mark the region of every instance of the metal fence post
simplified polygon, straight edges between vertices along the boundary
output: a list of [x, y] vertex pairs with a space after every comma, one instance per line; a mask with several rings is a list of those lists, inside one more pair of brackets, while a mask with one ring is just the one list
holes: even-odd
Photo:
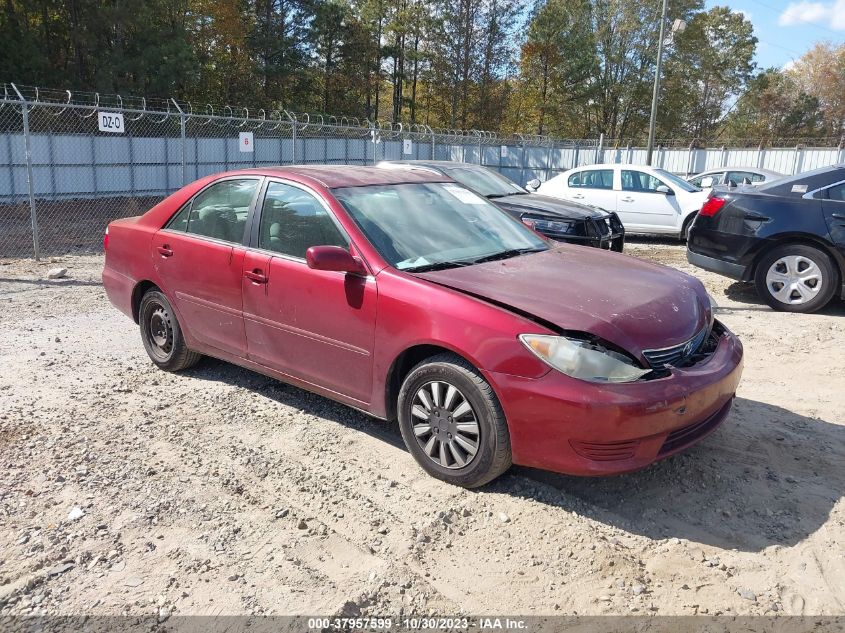
[[27, 171], [28, 193], [33, 244], [34, 257], [36, 261], [40, 261], [39, 235], [34, 188], [31, 142], [29, 124], [29, 120], [28, 103], [22, 94], [14, 83], [11, 84], [21, 102], [22, 112], [22, 120], [25, 149], [25, 156]]
[[288, 112], [288, 116], [291, 121], [291, 137], [292, 145], [291, 164], [296, 164], [296, 150], [297, 136], [296, 134], [297, 120], [295, 116], [291, 117]]
[[180, 146], [182, 182], [182, 186], [187, 185], [187, 164], [186, 160], [187, 156], [186, 139], [186, 116], [177, 102], [173, 98], [171, 100], [179, 112], [180, 120], [180, 124], [181, 142]]
[[601, 132], [596, 150], [595, 163], [599, 164], [603, 162], [603, 152], [604, 134]]
[[431, 134], [431, 160], [436, 160], [436, 136], [434, 131], [432, 129]]

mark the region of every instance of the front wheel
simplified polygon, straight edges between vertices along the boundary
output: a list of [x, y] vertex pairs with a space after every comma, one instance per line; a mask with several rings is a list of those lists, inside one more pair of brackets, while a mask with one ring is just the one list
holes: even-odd
[[188, 349], [175, 313], [164, 294], [157, 290], [149, 290], [142, 298], [139, 309], [139, 323], [142, 341], [149, 356], [155, 365], [166, 371], [179, 371], [195, 365], [200, 359], [201, 355]]
[[688, 241], [688, 236], [689, 230], [698, 213], [692, 213], [683, 221], [682, 229], [679, 237], [683, 241]]
[[817, 248], [800, 244], [790, 244], [776, 248], [761, 259], [755, 273], [755, 285], [758, 292], [768, 305], [777, 310], [792, 312], [809, 313], [819, 310], [829, 302], [836, 290], [836, 273], [829, 257]]
[[431, 475], [446, 482], [469, 488], [481, 486], [496, 478], [511, 466], [511, 455], [509, 435], [504, 414], [497, 398], [491, 387], [474, 367], [456, 355], [445, 353], [427, 359], [412, 369], [403, 382], [398, 399], [398, 413], [400, 428], [405, 444], [420, 466]]

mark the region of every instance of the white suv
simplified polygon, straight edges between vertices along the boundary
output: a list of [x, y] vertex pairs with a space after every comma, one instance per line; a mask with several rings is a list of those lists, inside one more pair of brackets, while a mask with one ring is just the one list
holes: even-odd
[[638, 233], [671, 234], [684, 238], [692, 219], [701, 208], [709, 193], [664, 170], [647, 166], [620, 164], [598, 164], [569, 170], [539, 185], [537, 193], [599, 207], [617, 213], [627, 232]]

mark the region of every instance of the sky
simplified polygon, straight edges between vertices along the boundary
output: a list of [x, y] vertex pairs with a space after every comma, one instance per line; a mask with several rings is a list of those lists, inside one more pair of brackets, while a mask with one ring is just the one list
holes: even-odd
[[837, 44], [845, 42], [845, 0], [726, 0], [720, 1], [706, 0], [706, 8], [717, 6], [728, 6], [738, 12], [742, 12], [754, 27], [754, 34], [758, 39], [756, 61], [759, 68], [784, 67], [800, 57], [818, 41], [827, 40]]

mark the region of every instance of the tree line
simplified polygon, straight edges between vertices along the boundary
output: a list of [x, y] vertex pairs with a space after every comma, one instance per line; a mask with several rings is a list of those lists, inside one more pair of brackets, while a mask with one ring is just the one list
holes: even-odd
[[[435, 127], [481, 129], [581, 138], [642, 139], [647, 129], [656, 58], [660, 0], [535, 0], [530, 6], [518, 0], [5, 0], [0, 15], [0, 80], [48, 87], [276, 108], [423, 124]], [[669, 17], [686, 21], [686, 29], [669, 36], [658, 115], [658, 138], [698, 139], [707, 142], [739, 138], [840, 137], [845, 131], [845, 44], [819, 43], [787, 69], [759, 69], [753, 61], [758, 42], [746, 17], [723, 6], [704, 10], [703, 0], [669, 0]]]

